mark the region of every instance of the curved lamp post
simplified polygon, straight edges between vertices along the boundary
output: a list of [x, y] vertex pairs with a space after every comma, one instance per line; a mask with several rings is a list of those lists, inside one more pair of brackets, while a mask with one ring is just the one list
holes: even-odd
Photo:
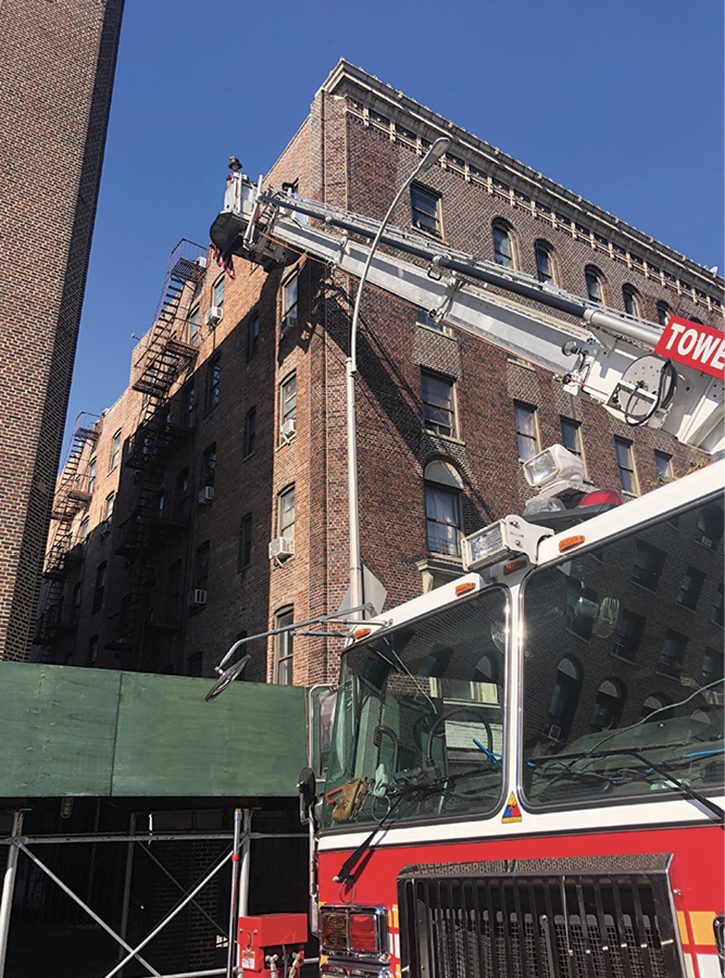
[[396, 206], [415, 178], [430, 169], [451, 146], [449, 138], [441, 137], [435, 141], [397, 192], [382, 221], [370, 249], [364, 269], [359, 282], [352, 318], [350, 356], [346, 361], [346, 399], [349, 523], [350, 577], [350, 602], [353, 609], [363, 604], [363, 573], [360, 549], [360, 529], [356, 432], [356, 420], [354, 376], [357, 371], [357, 339], [359, 312], [362, 294], [373, 257], [383, 233]]

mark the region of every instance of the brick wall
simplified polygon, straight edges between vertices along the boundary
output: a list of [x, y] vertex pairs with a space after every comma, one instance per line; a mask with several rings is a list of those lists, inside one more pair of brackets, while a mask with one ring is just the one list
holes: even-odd
[[0, 548], [0, 658], [23, 659], [28, 655], [51, 497], [59, 456], [93, 226], [123, 4], [122, 0], [61, 0], [52, 4], [29, 4], [16, 0], [5, 0], [0, 8], [0, 96], [4, 113], [0, 129], [0, 163], [3, 173], [3, 197], [0, 206], [0, 258], [5, 280], [3, 318], [5, 334], [0, 366], [5, 382], [0, 393], [3, 422], [2, 544]]
[[[148, 599], [134, 643], [123, 651], [108, 647], [111, 624], [132, 584], [133, 561], [119, 552], [120, 525], [134, 514], [144, 479], [124, 465], [120, 468], [113, 537], [102, 544], [113, 582], [91, 621], [78, 624], [70, 660], [82, 665], [91, 626], [99, 636], [99, 665], [213, 675], [213, 667], [238, 637], [271, 629], [279, 612], [292, 608], [296, 621], [335, 610], [346, 592], [349, 573], [345, 417], [345, 362], [356, 281], [301, 255], [289, 267], [266, 272], [237, 258], [235, 279], [226, 278], [222, 320], [214, 327], [203, 325], [221, 270], [211, 263], [196, 293], [185, 298], [173, 330], [188, 339], [187, 313], [198, 305], [200, 326], [196, 357], [176, 379], [163, 410], [184, 417], [191, 385], [196, 395], [188, 436], [167, 453], [158, 473], [160, 491], [173, 495], [187, 474], [189, 506], [173, 532], [157, 533], [146, 548]], [[518, 457], [514, 410], [516, 400], [536, 409], [539, 446], [561, 441], [561, 417], [579, 422], [588, 477], [593, 485], [619, 486], [614, 437], [631, 439], [640, 492], [657, 484], [654, 450], [669, 453], [678, 472], [691, 463], [694, 454], [660, 432], [630, 429], [594, 404], [567, 394], [554, 377], [469, 335], [436, 331], [417, 324], [417, 309], [368, 288], [363, 302], [356, 386], [363, 560], [387, 589], [389, 607], [420, 593], [432, 576], [457, 573], [461, 562], [427, 551], [424, 468], [433, 461], [449, 462], [461, 481], [462, 531], [467, 532], [523, 506], [528, 494]], [[310, 113], [267, 178], [271, 186], [297, 181], [301, 192], [378, 218], [429, 142], [444, 131], [453, 137], [452, 151], [424, 180], [441, 198], [442, 225], [448, 243], [492, 260], [492, 221], [503, 218], [510, 229], [515, 267], [535, 274], [534, 241], [548, 240], [558, 284], [583, 295], [585, 266], [596, 263], [605, 284], [605, 300], [621, 310], [623, 284], [635, 285], [645, 318], [657, 319], [656, 302], [665, 300], [673, 312], [717, 325], [721, 319], [720, 279], [359, 71], [343, 63], [316, 94]], [[432, 434], [423, 428], [420, 370], [442, 374], [454, 383], [458, 411], [455, 438]], [[336, 677], [340, 641], [298, 636], [294, 641], [294, 681], [303, 685]], [[112, 431], [122, 426], [124, 445], [141, 413], [142, 394], [129, 390], [105, 418], [97, 452], [104, 452]], [[268, 543], [280, 534], [279, 493], [295, 485], [294, 558], [269, 560]], [[244, 675], [254, 681], [275, 680], [275, 641], [260, 639], [249, 648], [252, 659]], [[153, 619], [154, 595], [167, 589], [175, 566], [184, 606], [174, 623]], [[280, 383], [296, 375], [296, 435], [280, 439]], [[217, 446], [213, 502], [198, 503], [205, 450]], [[298, 276], [297, 326], [281, 330], [285, 284]], [[88, 546], [83, 592], [89, 587], [99, 559]], [[212, 366], [220, 365], [218, 404], [209, 401]], [[393, 221], [410, 228], [410, 202], [404, 199]], [[186, 608], [186, 595], [204, 589], [207, 602]], [[250, 451], [247, 428], [254, 409], [255, 443]], [[257, 344], [250, 349], [249, 329], [258, 316]], [[244, 546], [244, 526], [252, 526], [249, 547]], [[111, 483], [97, 483], [99, 501]], [[200, 552], [209, 554], [200, 579]]]

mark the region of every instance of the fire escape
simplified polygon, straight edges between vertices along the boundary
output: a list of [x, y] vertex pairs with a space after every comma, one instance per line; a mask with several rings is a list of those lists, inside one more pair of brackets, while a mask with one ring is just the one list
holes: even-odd
[[185, 521], [170, 519], [171, 501], [163, 492], [164, 466], [169, 455], [191, 432], [188, 419], [173, 416], [169, 395], [174, 382], [192, 367], [198, 352], [195, 346], [186, 341], [186, 310], [182, 310], [182, 299], [197, 290], [205, 274], [206, 248], [183, 239], [170, 255], [154, 327], [144, 348], [133, 365], [135, 378], [132, 388], [144, 395], [141, 420], [129, 439], [124, 465], [133, 471], [133, 479], [136, 486], [136, 501], [129, 517], [119, 526], [115, 552], [129, 560], [129, 579], [120, 610], [110, 618], [110, 635], [106, 647], [120, 653], [139, 649], [148, 613], [149, 596], [155, 575], [153, 549], [165, 529], [182, 529]]
[[[100, 431], [101, 420], [96, 416], [82, 413], [75, 421], [67, 459], [61, 470], [60, 479], [56, 488], [51, 516], [50, 546], [47, 551], [43, 576], [46, 584], [35, 635], [35, 643], [43, 647], [42, 661], [54, 661], [54, 649], [62, 635], [73, 628], [75, 623], [62, 608], [67, 573], [82, 561], [84, 556], [82, 541], [73, 541], [73, 526], [76, 515], [88, 506], [93, 496], [88, 463]], [[87, 445], [91, 445], [91, 451], [85, 451]]]

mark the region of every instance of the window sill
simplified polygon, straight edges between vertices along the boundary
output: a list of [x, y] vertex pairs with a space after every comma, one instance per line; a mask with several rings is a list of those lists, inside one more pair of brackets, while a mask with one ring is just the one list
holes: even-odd
[[413, 233], [421, 235], [433, 241], [440, 243], [445, 243], [445, 236], [439, 232], [430, 231], [411, 223], [410, 227]]
[[429, 436], [451, 444], [457, 444], [455, 445], [465, 446], [465, 441], [457, 437], [446, 435], [432, 431], [424, 427], [423, 431]]
[[635, 665], [635, 658], [628, 658], [624, 656], [620, 655], [615, 652], [611, 652], [610, 657], [618, 661], [632, 666]]

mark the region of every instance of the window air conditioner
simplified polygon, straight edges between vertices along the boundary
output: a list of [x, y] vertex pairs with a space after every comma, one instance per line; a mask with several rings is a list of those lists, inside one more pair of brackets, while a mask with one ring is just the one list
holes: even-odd
[[207, 591], [203, 589], [191, 589], [187, 595], [187, 606], [190, 608], [196, 608], [205, 606], [207, 602]]
[[106, 537], [110, 534], [111, 530], [111, 520], [106, 520], [100, 523], [99, 528], [101, 537]]
[[290, 329], [297, 327], [297, 317], [296, 313], [289, 313], [282, 321], [281, 328], [281, 332], [283, 333]]
[[557, 740], [561, 739], [561, 732], [562, 734], [561, 726], [557, 724], [550, 724], [544, 731], [544, 736], [545, 736], [553, 740]]
[[279, 537], [269, 543], [269, 559], [286, 559], [294, 554], [294, 538], [288, 537]]
[[206, 311], [205, 320], [206, 325], [213, 327], [217, 325], [222, 320], [223, 314], [223, 307], [217, 306], [212, 306]]
[[211, 503], [214, 498], [214, 486], [205, 486], [200, 489], [198, 496], [198, 504], [204, 504]]
[[285, 442], [290, 440], [290, 438], [296, 434], [296, 422], [294, 418], [291, 418], [284, 421], [280, 427], [280, 435]]

